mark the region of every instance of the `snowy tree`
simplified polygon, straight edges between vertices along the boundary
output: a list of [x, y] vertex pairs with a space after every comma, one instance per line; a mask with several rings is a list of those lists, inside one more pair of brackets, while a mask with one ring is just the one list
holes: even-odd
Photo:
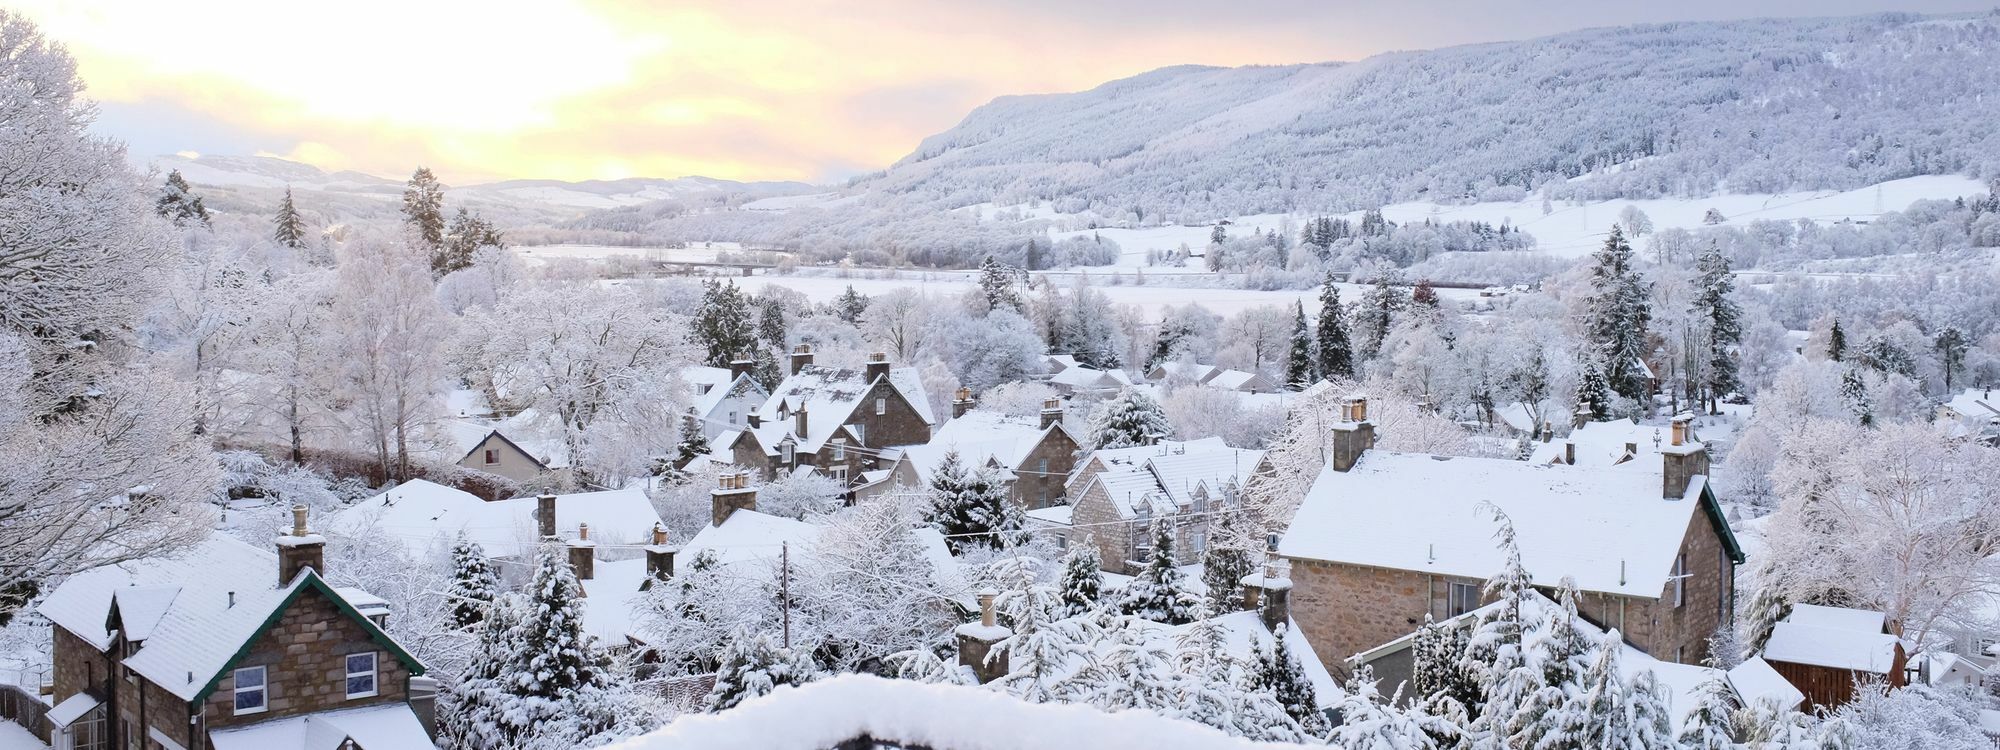
[[1731, 750], [1738, 747], [1731, 734], [1734, 713], [1736, 709], [1733, 691], [1719, 672], [1697, 686], [1695, 694], [1695, 705], [1686, 713], [1678, 739], [1679, 746], [1691, 750]]
[[1874, 423], [1874, 412], [1867, 385], [1859, 368], [1849, 367], [1842, 373], [1841, 386], [1841, 395], [1849, 411], [1860, 426], [1867, 427]]
[[755, 328], [748, 301], [733, 281], [708, 281], [700, 305], [689, 327], [690, 338], [702, 352], [701, 364], [713, 367], [728, 368], [738, 357], [749, 354], [755, 346]]
[[1077, 700], [1110, 712], [1139, 709], [1171, 716], [1178, 713], [1184, 701], [1180, 675], [1176, 674], [1175, 656], [1165, 639], [1156, 637], [1152, 631], [1157, 626], [1141, 616], [1117, 617], [1107, 632], [1107, 638], [1094, 658], [1086, 659], [1082, 668], [1067, 681]]
[[1438, 747], [1421, 722], [1410, 714], [1387, 702], [1379, 692], [1371, 667], [1363, 665], [1354, 670], [1333, 708], [1342, 722], [1332, 729], [1327, 744], [1349, 750], [1427, 750]]
[[1703, 219], [1703, 224], [1713, 226], [1725, 223], [1727, 219], [1720, 211], [1714, 208], [1710, 208], [1706, 210]]
[[305, 222], [294, 203], [291, 189], [287, 187], [274, 220], [273, 239], [282, 246], [296, 250], [305, 249], [306, 231]]
[[1578, 414], [1588, 415], [1593, 421], [1608, 421], [1615, 418], [1612, 406], [1613, 395], [1609, 384], [1597, 362], [1586, 359], [1578, 363], [1579, 375], [1576, 389], [1573, 399], [1575, 410]]
[[1349, 378], [1354, 376], [1353, 351], [1348, 337], [1338, 290], [1329, 272], [1321, 286], [1321, 308], [1316, 329], [1317, 371], [1322, 378]]
[[1641, 237], [1652, 233], [1654, 226], [1649, 216], [1635, 205], [1627, 205], [1620, 212], [1617, 226], [1621, 227], [1633, 237]]
[[435, 387], [443, 373], [442, 342], [449, 338], [449, 319], [435, 301], [431, 280], [413, 249], [393, 243], [365, 241], [357, 245], [339, 268], [329, 312], [328, 339], [323, 345], [331, 363], [335, 392], [348, 405], [345, 412], [368, 442], [384, 474], [398, 482], [411, 476], [411, 447], [419, 430], [436, 417]]
[[1054, 702], [1064, 699], [1058, 685], [1068, 676], [1068, 665], [1085, 657], [1086, 644], [1093, 640], [1095, 626], [1088, 617], [1057, 618], [1062, 605], [1059, 594], [1054, 588], [1037, 581], [1039, 561], [1030, 557], [1014, 557], [996, 561], [997, 578], [1002, 588], [994, 603], [1013, 634], [995, 645], [995, 652], [1007, 654], [1009, 672], [990, 683], [996, 688], [1029, 702]]
[[178, 170], [171, 170], [167, 177], [155, 205], [155, 212], [178, 226], [199, 225], [205, 228], [211, 224], [211, 218], [200, 197], [193, 193], [190, 186]]
[[1710, 413], [1716, 413], [1720, 399], [1727, 394], [1741, 389], [1735, 347], [1742, 341], [1741, 307], [1733, 300], [1734, 283], [1729, 261], [1717, 245], [1712, 243], [1696, 262], [1700, 274], [1694, 312], [1703, 324], [1703, 351], [1699, 362], [1704, 373], [1700, 383], [1704, 403]]
[[433, 273], [440, 277], [472, 266], [476, 253], [483, 248], [505, 248], [501, 233], [483, 218], [465, 208], [461, 207], [451, 220], [433, 256]]
[[1673, 718], [1668, 707], [1672, 692], [1656, 677], [1654, 670], [1647, 669], [1638, 673], [1629, 681], [1628, 692], [1630, 699], [1630, 724], [1634, 747], [1673, 747]]
[[1480, 687], [1466, 669], [1463, 662], [1469, 641], [1469, 628], [1455, 620], [1434, 624], [1428, 614], [1414, 637], [1411, 688], [1416, 698], [1434, 707], [1447, 700], [1464, 712], [1477, 707], [1481, 698]]
[[1616, 629], [1610, 631], [1595, 645], [1596, 655], [1587, 672], [1581, 675], [1577, 691], [1557, 717], [1550, 741], [1564, 746], [1605, 748], [1654, 747], [1635, 743], [1631, 712], [1631, 690], [1620, 674], [1619, 657], [1624, 645]]
[[1063, 558], [1063, 567], [1059, 582], [1060, 610], [1055, 614], [1058, 619], [1083, 615], [1098, 609], [1101, 605], [1103, 593], [1103, 577], [1099, 557], [1094, 544], [1075, 544]]
[[1826, 354], [1829, 359], [1835, 362], [1844, 361], [1847, 347], [1845, 333], [1840, 325], [1839, 320], [1835, 318], [1832, 322], [1828, 341]]
[[1826, 722], [1822, 742], [1838, 731], [1842, 744], [1829, 746], [1873, 750], [1920, 747], [1941, 750], [1972, 750], [1990, 747], [1991, 739], [1981, 730], [1980, 711], [1988, 705], [1982, 694], [1967, 688], [1935, 687], [1918, 684], [1896, 688], [1874, 683], [1858, 689], [1854, 700], [1833, 713]]
[[443, 208], [443, 187], [428, 167], [419, 166], [408, 181], [402, 196], [402, 211], [405, 223], [411, 230], [426, 253], [430, 253], [433, 275], [440, 278], [447, 270], [442, 263], [444, 259], [439, 253], [443, 243], [446, 224]]
[[1525, 629], [1521, 604], [1532, 590], [1532, 578], [1522, 564], [1514, 528], [1510, 518], [1496, 508], [1488, 507], [1497, 522], [1495, 538], [1503, 559], [1502, 567], [1484, 584], [1483, 595], [1495, 603], [1480, 619], [1468, 641], [1463, 662], [1465, 671], [1478, 683], [1482, 694], [1478, 715], [1469, 728], [1473, 733], [1495, 738], [1506, 737], [1507, 724], [1540, 685], [1542, 675], [1540, 669], [1528, 661], [1524, 645]]
[[1756, 574], [1757, 588], [1741, 616], [1739, 623], [1742, 650], [1738, 658], [1748, 659], [1762, 652], [1777, 624], [1790, 614], [1790, 605], [1784, 592], [1784, 585], [1778, 580], [1779, 572], [1768, 562], [1760, 565]]
[[1357, 359], [1372, 359], [1382, 351], [1383, 344], [1395, 322], [1397, 316], [1408, 304], [1408, 297], [1397, 288], [1403, 282], [1398, 272], [1392, 269], [1377, 277], [1375, 283], [1363, 296], [1358, 313], [1354, 319], [1357, 348]]
[[1095, 449], [1133, 447], [1153, 444], [1161, 437], [1173, 434], [1173, 429], [1160, 405], [1144, 393], [1135, 389], [1126, 389], [1115, 398], [1102, 403], [1092, 414], [1083, 442]]
[[1151, 555], [1145, 566], [1126, 586], [1119, 602], [1119, 608], [1123, 613], [1166, 624], [1184, 624], [1193, 620], [1199, 600], [1188, 588], [1175, 558], [1173, 530], [1168, 520], [1155, 521], [1150, 531], [1152, 542]]
[[[918, 530], [917, 510], [904, 502], [862, 502], [821, 520], [821, 533], [807, 551], [811, 566], [801, 566], [791, 585], [799, 613], [793, 617], [793, 646], [803, 657], [809, 654], [820, 667], [834, 671], [880, 671], [892, 654], [917, 649], [934, 649], [943, 645], [943, 637], [958, 620], [959, 605], [946, 593], [938, 591], [937, 577]], [[766, 623], [777, 624], [781, 616], [766, 617]]]
[[1010, 308], [1018, 312], [1022, 309], [1023, 303], [1016, 290], [1013, 275], [990, 255], [981, 262], [978, 282], [986, 310], [993, 311]]
[[851, 283], [835, 300], [834, 305], [835, 315], [841, 320], [849, 324], [858, 326], [870, 303], [870, 299], [866, 296], [857, 293]]
[[1243, 597], [1241, 579], [1255, 572], [1256, 566], [1249, 551], [1239, 545], [1226, 543], [1220, 540], [1214, 540], [1202, 551], [1203, 581], [1208, 593], [1208, 606], [1213, 612], [1224, 613], [1236, 611], [1242, 607]]
[[1615, 224], [1603, 247], [1595, 253], [1591, 276], [1591, 295], [1587, 306], [1586, 326], [1597, 362], [1602, 363], [1606, 383], [1612, 391], [1627, 399], [1640, 400], [1647, 396], [1647, 383], [1640, 367], [1647, 353], [1646, 337], [1651, 316], [1648, 287], [1633, 264], [1633, 251], [1620, 229]]
[[1067, 305], [1061, 312], [1059, 335], [1048, 341], [1052, 352], [1073, 354], [1082, 365], [1100, 369], [1112, 369], [1121, 366], [1124, 358], [1120, 355], [1128, 340], [1119, 330], [1109, 299], [1100, 291], [1088, 285], [1087, 280], [1079, 279], [1078, 285], [1066, 298]]
[[[589, 739], [611, 728], [617, 720], [609, 660], [595, 649], [582, 629], [581, 587], [560, 547], [551, 544], [540, 547], [530, 585], [511, 605], [494, 608], [482, 630], [480, 667], [453, 689], [463, 721], [456, 743], [461, 747], [523, 747], [538, 742], [587, 743]], [[494, 625], [505, 625], [505, 632], [495, 632]]]
[[470, 627], [478, 624], [500, 593], [497, 574], [488, 562], [481, 546], [466, 539], [462, 531], [454, 541], [451, 551], [454, 574], [449, 594], [452, 601], [452, 619], [459, 626]]
[[1302, 390], [1318, 379], [1316, 364], [1313, 349], [1313, 338], [1301, 303], [1295, 303], [1295, 320], [1287, 363], [1285, 379], [1287, 387], [1292, 390]]
[[1019, 543], [1025, 520], [1019, 508], [1008, 497], [1006, 486], [993, 468], [984, 464], [965, 468], [956, 450], [948, 451], [932, 475], [930, 523], [946, 536], [947, 543], [955, 553], [977, 548], [1002, 548]]
[[715, 712], [735, 707], [745, 701], [768, 694], [781, 685], [802, 685], [816, 678], [816, 672], [809, 660], [773, 643], [769, 636], [760, 632], [738, 631], [723, 649], [719, 659], [721, 666], [705, 704], [708, 711]]
[[1532, 683], [1533, 689], [1508, 721], [1507, 728], [1510, 744], [1521, 747], [1568, 746], [1575, 743], [1582, 728], [1577, 698], [1584, 673], [1589, 669], [1591, 641], [1577, 628], [1575, 606], [1577, 594], [1573, 580], [1565, 578], [1559, 590], [1558, 606], [1551, 610], [1545, 622], [1523, 639], [1530, 665], [1539, 667], [1540, 673]]
[[1316, 692], [1298, 660], [1287, 644], [1284, 629], [1273, 632], [1272, 645], [1268, 648], [1259, 645], [1254, 684], [1261, 690], [1270, 694], [1293, 720], [1297, 721], [1305, 733], [1314, 737], [1325, 737], [1329, 729], [1328, 722], [1317, 706]]

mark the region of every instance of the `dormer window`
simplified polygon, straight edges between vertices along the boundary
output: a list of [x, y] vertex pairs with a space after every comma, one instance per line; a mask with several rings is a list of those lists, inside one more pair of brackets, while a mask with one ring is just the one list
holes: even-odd
[[238, 668], [233, 672], [233, 703], [235, 715], [262, 713], [267, 709], [267, 695], [266, 668], [262, 666]]
[[789, 465], [795, 462], [795, 455], [794, 444], [790, 442], [786, 442], [781, 446], [782, 458], [782, 462]]
[[347, 699], [365, 698], [377, 695], [377, 654], [373, 652], [348, 654], [345, 658], [346, 665], [345, 686]]

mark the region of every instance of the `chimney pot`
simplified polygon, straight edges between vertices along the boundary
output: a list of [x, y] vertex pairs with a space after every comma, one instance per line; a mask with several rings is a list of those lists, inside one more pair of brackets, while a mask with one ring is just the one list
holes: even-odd
[[578, 540], [589, 540], [589, 527], [587, 523], [579, 523], [578, 528]]
[[748, 353], [739, 353], [729, 364], [732, 381], [752, 373], [754, 369], [754, 362]]
[[662, 546], [667, 543], [667, 531], [663, 524], [657, 522], [652, 529], [652, 544]]
[[718, 489], [712, 491], [712, 524], [720, 527], [736, 510], [755, 510], [756, 502], [756, 490], [750, 486], [747, 471], [731, 473], [718, 476]]
[[992, 589], [986, 589], [979, 592], [978, 599], [981, 610], [981, 624], [985, 627], [993, 627], [995, 623], [995, 609], [994, 604], [997, 594]]
[[955, 391], [955, 398], [952, 404], [952, 410], [953, 418], [962, 417], [974, 407], [974, 402], [969, 388], [961, 387]]
[[813, 351], [811, 345], [802, 343], [794, 347], [790, 356], [790, 373], [796, 375], [803, 369], [813, 363]]
[[302, 570], [309, 568], [324, 576], [324, 552], [325, 540], [311, 533], [307, 525], [307, 507], [296, 503], [293, 507], [293, 523], [291, 528], [281, 530], [285, 533], [277, 539], [279, 568], [278, 585], [282, 587], [289, 584]]
[[1062, 422], [1064, 415], [1062, 401], [1053, 397], [1044, 401], [1040, 415], [1040, 429], [1045, 430]]
[[1366, 397], [1354, 396], [1341, 403], [1341, 421], [1332, 426], [1331, 449], [1329, 456], [1330, 467], [1339, 472], [1348, 472], [1374, 442], [1374, 426], [1367, 418]]
[[877, 379], [887, 377], [890, 370], [887, 354], [883, 352], [874, 352], [869, 355], [865, 370], [866, 377], [871, 382]]
[[296, 504], [292, 507], [293, 521], [292, 535], [302, 537], [307, 535], [307, 518], [308, 510], [306, 506], [302, 504]]

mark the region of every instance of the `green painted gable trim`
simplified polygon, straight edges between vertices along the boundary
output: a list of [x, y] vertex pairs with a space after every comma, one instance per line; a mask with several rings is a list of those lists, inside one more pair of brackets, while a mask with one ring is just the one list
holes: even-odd
[[334, 603], [338, 610], [361, 625], [371, 640], [389, 651], [403, 664], [411, 676], [425, 674], [425, 667], [372, 621], [362, 615], [341, 596], [334, 592], [314, 570], [306, 568], [298, 575], [302, 580], [295, 580], [289, 593], [256, 630], [194, 696], [190, 702], [191, 707], [203, 703], [218, 686], [222, 675], [230, 673], [248, 653], [256, 641], [270, 630], [293, 605], [307, 589], [316, 590]]
[[1725, 547], [1725, 551], [1733, 562], [1740, 565], [1747, 559], [1739, 544], [1727, 519], [1720, 506], [1719, 501], [1714, 495], [1711, 481], [1705, 476], [1700, 501], [1703, 509], [1716, 529]]

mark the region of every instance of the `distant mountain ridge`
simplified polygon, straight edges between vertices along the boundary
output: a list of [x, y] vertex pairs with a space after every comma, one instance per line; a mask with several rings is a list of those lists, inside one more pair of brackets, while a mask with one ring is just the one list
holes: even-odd
[[938, 207], [1047, 201], [1061, 210], [1143, 220], [1146, 214], [1195, 221], [1237, 214], [1349, 210], [1408, 200], [1503, 199], [1541, 188], [1560, 200], [1847, 188], [1921, 174], [2000, 172], [2000, 13], [1946, 17], [1888, 14], [1867, 17], [1662, 24], [1580, 31], [1534, 40], [1382, 54], [1356, 62], [1233, 68], [1176, 65], [1076, 93], [999, 97], [880, 173], [854, 182], [853, 188]]

